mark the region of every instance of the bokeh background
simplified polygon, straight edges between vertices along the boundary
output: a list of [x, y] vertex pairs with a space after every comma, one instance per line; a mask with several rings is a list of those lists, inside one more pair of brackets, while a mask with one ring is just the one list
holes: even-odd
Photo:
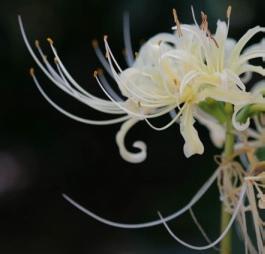
[[[52, 37], [66, 66], [83, 87], [98, 95], [103, 95], [92, 75], [94, 69], [100, 66], [91, 46], [91, 40], [97, 37], [103, 47], [102, 38], [104, 34], [108, 34], [113, 51], [123, 66], [122, 16], [124, 11], [130, 12], [133, 47], [137, 52], [142, 41], [159, 32], [169, 32], [173, 24], [172, 8], [176, 8], [181, 22], [192, 23], [190, 7], [192, 3], [198, 14], [201, 9], [208, 14], [212, 31], [218, 18], [225, 19], [227, 4], [233, 5], [230, 36], [238, 38], [249, 28], [256, 25], [265, 25], [264, 18], [265, 5], [263, 0], [214, 1], [168, 0], [159, 1], [143, 0], [112, 1], [102, 0], [76, 1], [62, 0], [0, 0], [0, 7], [0, 158], [0, 254], [85, 254], [89, 253], [128, 254], [150, 254], [195, 253], [174, 242], [163, 227], [157, 227], [144, 230], [126, 230], [113, 228], [96, 222], [73, 207], [62, 198], [61, 193], [65, 192], [81, 204], [102, 216], [111, 219], [128, 223], [141, 222], [157, 218], [157, 209], [166, 216], [181, 207], [187, 202], [210, 175], [216, 167], [212, 157], [221, 152], [212, 146], [209, 140], [207, 131], [202, 127], [198, 127], [206, 148], [205, 154], [186, 160], [182, 153], [183, 142], [176, 125], [163, 132], [157, 132], [142, 123], [131, 130], [126, 141], [129, 148], [134, 140], [144, 140], [148, 146], [148, 158], [143, 164], [134, 165], [124, 162], [119, 156], [114, 137], [120, 125], [100, 127], [84, 125], [67, 118], [52, 108], [40, 95], [28, 73], [30, 66], [36, 67], [24, 44], [18, 27], [17, 14], [22, 15], [27, 33], [32, 43], [38, 38], [51, 60], [52, 56], [46, 40], [47, 35]], [[201, 223], [211, 238], [215, 239], [219, 232], [219, 203], [217, 190], [215, 185], [194, 209]], [[94, 119], [99, 119], [103, 116], [73, 100], [54, 87], [48, 79], [36, 68], [36, 73], [45, 89], [53, 99], [71, 112]], [[176, 233], [182, 238], [194, 244], [205, 244], [204, 240], [192, 222], [190, 215], [186, 214], [170, 224]], [[236, 235], [234, 253], [241, 253]], [[212, 250], [202, 253], [216, 253]], [[253, 41], [260, 39], [258, 35]]]

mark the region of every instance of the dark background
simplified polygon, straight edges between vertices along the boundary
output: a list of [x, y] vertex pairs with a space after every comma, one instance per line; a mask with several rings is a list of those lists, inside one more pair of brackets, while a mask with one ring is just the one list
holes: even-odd
[[[29, 68], [35, 65], [27, 51], [18, 28], [17, 15], [22, 15], [27, 33], [32, 43], [37, 37], [52, 60], [52, 56], [45, 38], [51, 35], [66, 66], [83, 87], [95, 94], [104, 96], [92, 76], [93, 70], [100, 66], [91, 46], [91, 39], [98, 38], [102, 42], [102, 36], [108, 33], [110, 44], [123, 67], [122, 15], [125, 10], [130, 12], [133, 44], [135, 51], [139, 49], [140, 41], [160, 32], [170, 32], [170, 28], [173, 24], [172, 8], [176, 7], [181, 22], [192, 23], [190, 5], [193, 4], [198, 14], [203, 9], [208, 15], [213, 32], [218, 18], [225, 19], [227, 4], [233, 5], [230, 36], [238, 38], [249, 28], [256, 25], [264, 25], [264, 14], [265, 8], [263, 0], [219, 1], [179, 1], [168, 0], [158, 1], [145, 0], [117, 1], [95, 0], [87, 1], [49, 0], [45, 1], [35, 0], [17, 0], [5, 1], [1, 0], [0, 5], [0, 178], [0, 254], [7, 254], [63, 254], [107, 253], [112, 254], [135, 254], [196, 253], [180, 246], [167, 233], [163, 227], [157, 227], [144, 230], [126, 230], [113, 228], [100, 224], [74, 208], [62, 198], [61, 193], [65, 192], [81, 204], [106, 218], [129, 223], [140, 222], [157, 218], [157, 209], [166, 215], [176, 210], [186, 203], [216, 168], [213, 156], [221, 152], [213, 147], [204, 128], [199, 127], [200, 136], [205, 144], [205, 154], [186, 160], [182, 154], [183, 141], [179, 134], [179, 128], [174, 126], [163, 132], [157, 132], [142, 123], [131, 130], [127, 138], [129, 150], [133, 141], [140, 139], [148, 144], [148, 158], [143, 164], [134, 165], [124, 162], [119, 156], [114, 137], [120, 125], [102, 127], [85, 125], [67, 118], [56, 111], [41, 97], [28, 73]], [[200, 221], [213, 240], [219, 235], [219, 203], [217, 190], [215, 186], [194, 208]], [[71, 112], [94, 119], [99, 119], [104, 116], [78, 103], [56, 89], [37, 67], [36, 72], [42, 84], [53, 99]], [[187, 214], [170, 224], [178, 236], [192, 243], [200, 245], [206, 243]], [[206, 251], [202, 253], [214, 253], [214, 251]]]

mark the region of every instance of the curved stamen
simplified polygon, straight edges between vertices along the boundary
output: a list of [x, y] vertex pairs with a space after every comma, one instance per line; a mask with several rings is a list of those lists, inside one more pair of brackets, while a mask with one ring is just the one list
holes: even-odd
[[[195, 214], [192, 209], [193, 208], [189, 209], [190, 214], [193, 220], [193, 221], [199, 230], [206, 241], [210, 244], [212, 243], [212, 242], [203, 228], [199, 222]], [[219, 251], [219, 248], [218, 248], [214, 246], [213, 248], [217, 251]]]
[[174, 234], [165, 221], [160, 212], [158, 212], [158, 214], [166, 229], [171, 236], [178, 242], [184, 246], [195, 250], [204, 250], [209, 249], [213, 247], [219, 243], [223, 239], [230, 229], [235, 220], [237, 216], [243, 200], [246, 193], [247, 187], [247, 186], [245, 183], [242, 187], [237, 205], [234, 210], [233, 214], [227, 226], [220, 236], [213, 242], [210, 244], [203, 246], [198, 246], [192, 245], [182, 240]]
[[[18, 16], [18, 19], [21, 32], [23, 39], [29, 52], [34, 60], [46, 76], [59, 88], [69, 95], [73, 97], [81, 102], [86, 104], [89, 106], [91, 106], [95, 101], [105, 103], [108, 101], [105, 101], [92, 95], [87, 93], [88, 97], [87, 96], [86, 101], [82, 100], [81, 100], [79, 96], [75, 96], [78, 95], [72, 90], [67, 89], [65, 84], [60, 82], [59, 83], [59, 79], [57, 79], [53, 76], [51, 74], [43, 65], [38, 58], [34, 52], [27, 38], [22, 21], [21, 16]], [[102, 104], [99, 104], [99, 107], [96, 109], [100, 110], [100, 105]], [[96, 100], [91, 101], [92, 98]], [[58, 60], [58, 56], [56, 59]], [[48, 61], [47, 58], [46, 61]]]
[[[163, 223], [161, 220], [156, 220], [148, 222], [143, 223], [131, 224], [121, 223], [109, 220], [99, 216], [91, 211], [85, 208], [79, 204], [67, 195], [66, 194], [62, 194], [63, 198], [65, 199], [72, 205], [84, 213], [96, 220], [104, 224], [114, 227], [118, 228], [131, 229], [138, 229], [152, 227], [160, 225]], [[168, 222], [172, 220], [173, 220], [186, 212], [198, 202], [201, 198], [207, 191], [214, 182], [219, 174], [219, 169], [217, 169], [214, 173], [204, 184], [194, 196], [187, 205], [180, 209], [174, 213], [164, 218], [163, 222]]]
[[98, 77], [101, 82], [101, 83], [105, 88], [108, 93], [109, 93], [112, 98], [118, 102], [122, 102], [123, 100], [113, 89], [107, 80], [105, 76], [102, 71], [100, 72], [98, 72]]
[[75, 115], [70, 113], [62, 108], [52, 101], [49, 97], [44, 91], [40, 85], [34, 73], [33, 69], [31, 69], [31, 75], [35, 84], [42, 95], [48, 102], [51, 105], [60, 112], [70, 118], [79, 122], [86, 123], [84, 124], [99, 125], [107, 125], [119, 123], [129, 119], [129, 116], [126, 115], [126, 116], [114, 119], [108, 120], [101, 120], [101, 121], [86, 119]]
[[145, 119], [145, 120], [151, 128], [157, 131], [162, 131], [168, 128], [172, 125], [178, 120], [186, 106], [186, 104], [184, 104], [181, 108], [180, 110], [172, 120], [167, 124], [161, 127], [157, 127], [152, 124], [148, 119]]
[[106, 59], [103, 53], [99, 47], [97, 40], [93, 40], [92, 43], [92, 45], [96, 54], [96, 55], [106, 71], [107, 71], [110, 76], [113, 77], [113, 74], [107, 60]]

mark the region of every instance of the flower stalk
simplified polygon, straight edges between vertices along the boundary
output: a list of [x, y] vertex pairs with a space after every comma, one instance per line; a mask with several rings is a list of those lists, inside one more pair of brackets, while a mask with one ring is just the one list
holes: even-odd
[[[228, 102], [225, 106], [225, 110], [227, 114], [226, 127], [226, 135], [224, 151], [224, 155], [225, 159], [229, 159], [229, 157], [233, 154], [234, 148], [234, 141], [233, 127], [231, 119], [233, 112], [233, 106], [230, 104]], [[222, 254], [231, 254], [232, 252], [232, 231], [230, 230], [224, 238], [221, 243], [220, 252]], [[226, 210], [224, 203], [222, 204], [221, 213], [221, 232], [223, 232], [227, 226], [231, 218], [231, 215]]]

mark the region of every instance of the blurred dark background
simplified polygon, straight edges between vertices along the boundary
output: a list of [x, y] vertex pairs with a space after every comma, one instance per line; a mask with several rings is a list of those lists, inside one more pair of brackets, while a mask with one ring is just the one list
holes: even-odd
[[[92, 76], [93, 70], [100, 66], [91, 46], [91, 39], [98, 38], [102, 46], [102, 35], [108, 34], [111, 45], [121, 64], [125, 66], [122, 56], [123, 43], [122, 38], [122, 17], [124, 11], [129, 11], [131, 19], [131, 28], [134, 51], [139, 49], [140, 42], [159, 32], [169, 32], [173, 23], [172, 8], [176, 8], [181, 22], [192, 23], [190, 8], [192, 3], [198, 14], [201, 9], [208, 14], [213, 32], [218, 18], [225, 19], [227, 4], [233, 5], [230, 36], [238, 39], [249, 28], [256, 25], [264, 25], [264, 17], [265, 5], [263, 0], [217, 1], [165, 0], [161, 1], [141, 0], [122, 1], [92, 0], [88, 1], [48, 0], [44, 1], [36, 0], [0, 0], [0, 117], [0, 253], [5, 254], [83, 254], [87, 253], [130, 254], [149, 254], [196, 253], [180, 246], [167, 233], [163, 227], [157, 227], [144, 230], [122, 230], [100, 224], [74, 208], [62, 198], [61, 193], [65, 192], [86, 207], [106, 218], [129, 223], [146, 221], [157, 218], [157, 209], [166, 216], [181, 207], [186, 203], [216, 168], [213, 156], [221, 152], [213, 147], [204, 128], [199, 127], [200, 135], [205, 145], [206, 154], [186, 160], [182, 154], [183, 141], [179, 134], [179, 128], [174, 126], [163, 132], [157, 132], [142, 123], [131, 130], [127, 139], [129, 149], [133, 141], [140, 139], [148, 144], [148, 158], [143, 164], [133, 165], [125, 162], [120, 158], [115, 141], [115, 135], [120, 125], [102, 127], [85, 125], [67, 118], [52, 108], [40, 95], [28, 73], [30, 66], [36, 67], [25, 46], [18, 28], [17, 15], [22, 15], [27, 33], [32, 43], [38, 38], [48, 56], [53, 57], [46, 42], [46, 36], [52, 37], [63, 60], [73, 76], [87, 89], [93, 93], [104, 96]], [[194, 209], [201, 223], [213, 240], [219, 235], [219, 205], [217, 188], [213, 187]], [[51, 97], [71, 112], [94, 119], [101, 119], [102, 115], [78, 103], [56, 89], [37, 67], [36, 72], [42, 84]], [[187, 214], [170, 224], [178, 236], [194, 244], [206, 243]], [[202, 253], [216, 253], [211, 250]], [[241, 253], [238, 248], [234, 253]], [[235, 245], [239, 245], [235, 237]]]

